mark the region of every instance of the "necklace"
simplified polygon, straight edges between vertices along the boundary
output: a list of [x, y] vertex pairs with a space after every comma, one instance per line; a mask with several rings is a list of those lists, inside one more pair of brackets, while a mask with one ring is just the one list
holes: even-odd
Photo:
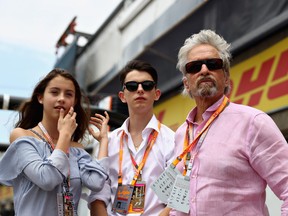
[[141, 145], [138, 146], [134, 145], [136, 151], [138, 151], [138, 150], [140, 146]]
[[137, 145], [135, 144], [134, 143], [135, 150], [138, 151], [138, 150], [141, 145], [141, 143]]
[[138, 150], [141, 145], [143, 140], [142, 139], [142, 135], [141, 134], [139, 135], [133, 137], [135, 138], [132, 138], [132, 141], [136, 151], [138, 151]]

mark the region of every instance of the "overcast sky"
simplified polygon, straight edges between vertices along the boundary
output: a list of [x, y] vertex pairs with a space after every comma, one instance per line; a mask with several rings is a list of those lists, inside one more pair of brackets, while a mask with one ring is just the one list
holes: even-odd
[[[56, 61], [55, 51], [56, 51], [55, 45], [59, 38], [73, 18], [77, 16], [75, 31], [79, 31], [92, 34], [96, 31], [121, 1], [121, 0], [53, 0], [46, 1], [32, 0], [0, 0], [0, 95], [7, 94], [13, 96], [30, 97], [35, 84], [46, 74], [52, 69]], [[15, 114], [9, 111], [4, 111], [0, 109], [0, 143], [8, 143], [9, 134], [12, 128], [12, 125]]]

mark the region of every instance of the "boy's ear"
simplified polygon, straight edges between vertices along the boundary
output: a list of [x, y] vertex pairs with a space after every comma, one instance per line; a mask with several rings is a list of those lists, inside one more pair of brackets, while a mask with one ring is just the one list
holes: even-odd
[[161, 93], [160, 89], [156, 89], [155, 92], [155, 94], [154, 101], [158, 101], [161, 95]]
[[118, 94], [119, 99], [123, 102], [121, 103], [126, 103], [126, 98], [125, 100], [124, 92], [123, 91], [119, 91]]

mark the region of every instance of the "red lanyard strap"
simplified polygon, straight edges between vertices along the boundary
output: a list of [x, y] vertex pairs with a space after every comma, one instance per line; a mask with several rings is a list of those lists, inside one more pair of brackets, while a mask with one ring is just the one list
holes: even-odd
[[201, 131], [192, 142], [188, 145], [188, 142], [189, 136], [187, 133], [189, 133], [189, 123], [186, 130], [186, 137], [184, 141], [184, 147], [185, 145], [187, 146], [183, 151], [172, 163], [173, 166], [175, 167], [183, 158], [186, 154], [192, 150], [197, 143], [202, 134], [207, 130], [210, 125], [218, 116], [225, 108], [228, 104], [229, 103], [229, 99], [225, 96], [223, 101], [216, 111], [213, 113], [211, 117], [210, 117]]
[[[138, 166], [137, 164], [130, 152], [130, 156], [133, 164], [136, 169], [135, 174], [131, 183], [132, 187], [133, 186], [135, 185], [139, 175], [143, 168], [146, 162], [148, 156], [155, 142], [158, 135], [158, 132], [155, 130], [153, 130], [150, 134], [147, 141], [148, 145], [147, 146], [141, 162]], [[118, 185], [122, 185], [122, 169], [123, 153], [123, 149], [124, 143], [123, 141], [125, 136], [125, 132], [123, 131], [121, 135], [120, 142], [119, 161], [119, 170], [118, 181]], [[161, 124], [162, 123], [158, 122], [158, 127], [160, 131]]]

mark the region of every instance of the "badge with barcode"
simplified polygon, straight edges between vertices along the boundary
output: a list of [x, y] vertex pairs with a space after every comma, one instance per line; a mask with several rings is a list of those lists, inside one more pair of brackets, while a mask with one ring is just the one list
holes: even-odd
[[152, 183], [151, 187], [161, 201], [167, 204], [167, 201], [169, 197], [172, 190], [173, 185], [175, 181], [177, 175], [180, 174], [180, 171], [171, 164], [170, 166], [166, 168], [164, 172], [162, 172], [160, 176]]

